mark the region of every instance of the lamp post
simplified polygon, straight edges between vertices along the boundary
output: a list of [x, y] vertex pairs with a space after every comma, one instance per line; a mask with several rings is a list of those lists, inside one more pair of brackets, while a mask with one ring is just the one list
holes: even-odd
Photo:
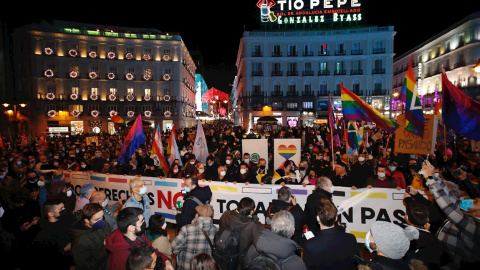
[[[7, 109], [6, 114], [8, 114], [9, 120], [10, 121], [15, 124], [14, 125], [15, 129], [16, 129], [15, 132], [18, 132], [20, 129], [18, 125], [20, 121], [19, 117], [18, 116], [19, 111], [17, 111], [17, 105], [18, 105], [22, 108], [26, 107], [27, 105], [26, 103], [12, 104], [5, 102], [5, 103], [1, 104]], [[11, 105], [13, 105], [13, 110], [9, 109]]]

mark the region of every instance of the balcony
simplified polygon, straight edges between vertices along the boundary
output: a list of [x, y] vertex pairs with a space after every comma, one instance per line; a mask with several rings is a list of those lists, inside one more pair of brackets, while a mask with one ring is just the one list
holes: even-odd
[[306, 71], [302, 71], [302, 76], [314, 76], [314, 71], [310, 70]]
[[283, 76], [283, 71], [272, 71], [271, 74], [271, 76]]
[[283, 92], [281, 91], [273, 91], [271, 94], [271, 96], [283, 96]]
[[257, 71], [252, 71], [252, 76], [263, 76], [263, 71], [261, 70]]
[[386, 49], [384, 48], [374, 48], [373, 50], [373, 54], [378, 54], [385, 53], [386, 51]]
[[298, 76], [298, 71], [287, 71], [287, 76]]
[[292, 51], [288, 52], [287, 56], [290, 57], [297, 57], [298, 56], [298, 52], [290, 52]]
[[314, 96], [314, 91], [310, 90], [311, 91], [304, 91], [302, 92], [302, 96]]
[[327, 90], [319, 90], [318, 92], [318, 96], [328, 96], [328, 94], [329, 94]]
[[385, 68], [374, 68], [376, 69], [372, 69], [372, 74], [385, 74]]
[[329, 56], [329, 52], [327, 51], [319, 51], [318, 54], [318, 56]]
[[372, 95], [386, 95], [387, 91], [388, 90], [376, 89], [372, 91]]
[[351, 70], [350, 73], [352, 75], [363, 75], [363, 70], [361, 69], [357, 69], [355, 70]]
[[303, 54], [303, 56], [313, 56], [313, 51], [304, 51]]
[[252, 53], [252, 57], [262, 57], [263, 55], [264, 54], [260, 51], [255, 51], [253, 52]]
[[330, 74], [329, 70], [319, 70], [318, 72], [318, 76], [329, 76]]
[[363, 54], [363, 50], [362, 49], [358, 49], [356, 50], [351, 50], [351, 55], [362, 55]]
[[251, 96], [264, 96], [264, 91], [252, 91], [251, 94]]
[[346, 51], [344, 50], [336, 50], [335, 53], [336, 56], [341, 56], [346, 55]]
[[272, 52], [272, 57], [282, 57], [282, 52]]
[[346, 70], [335, 70], [335, 74], [333, 75], [346, 75]]
[[298, 91], [288, 91], [287, 94], [287, 96], [298, 96]]

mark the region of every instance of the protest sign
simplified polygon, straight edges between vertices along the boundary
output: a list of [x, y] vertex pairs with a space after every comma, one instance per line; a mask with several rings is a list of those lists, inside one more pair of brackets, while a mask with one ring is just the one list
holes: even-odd
[[266, 161], [266, 166], [268, 169], [268, 140], [266, 139], [242, 139], [242, 153], [249, 153], [250, 155], [250, 160], [255, 163], [257, 163], [259, 158], [264, 158]]
[[400, 125], [395, 132], [395, 150], [397, 153], [418, 154], [425, 155], [433, 153], [435, 149], [436, 139], [437, 135], [438, 121], [438, 116], [434, 115], [428, 115], [424, 114], [425, 126], [424, 134], [423, 139], [421, 136], [417, 135], [412, 132], [406, 130], [405, 117], [404, 115], [397, 116], [397, 122]]
[[301, 139], [274, 139], [274, 151], [273, 155], [274, 163], [274, 169], [278, 168], [287, 160], [293, 160], [297, 166], [300, 162], [301, 158]]

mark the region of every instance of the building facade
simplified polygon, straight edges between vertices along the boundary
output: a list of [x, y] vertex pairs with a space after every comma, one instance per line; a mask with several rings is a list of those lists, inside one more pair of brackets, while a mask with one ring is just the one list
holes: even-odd
[[341, 117], [340, 83], [386, 115], [390, 113], [391, 84], [392, 72], [394, 31], [392, 26], [318, 31], [261, 31], [245, 32], [240, 41], [236, 64], [238, 70], [232, 92], [232, 106], [239, 123], [247, 128], [255, 124], [259, 117], [267, 115], [275, 117], [280, 125], [296, 125], [309, 126], [326, 121], [328, 113], [328, 93], [332, 96], [336, 114]]
[[395, 58], [393, 63], [392, 98], [392, 115], [395, 116], [402, 113], [403, 105], [396, 98], [401, 90], [411, 57], [413, 56], [413, 69], [417, 82], [417, 90], [422, 102], [425, 114], [433, 114], [435, 105], [441, 100], [442, 94], [442, 88], [441, 73], [443, 67], [449, 80], [473, 99], [480, 102], [480, 81], [478, 78], [479, 74], [472, 69], [480, 58], [480, 13], [477, 12], [460, 21], [407, 52]]
[[51, 23], [43, 23], [18, 28], [13, 32], [15, 75], [16, 84], [14, 91], [18, 91], [29, 107], [32, 126], [28, 128], [35, 133], [63, 133], [72, 134], [104, 131], [114, 133], [114, 123], [109, 120], [114, 115], [119, 115], [127, 122], [135, 120], [139, 114], [155, 128], [158, 124], [163, 130], [173, 125], [187, 127], [195, 125], [196, 66], [179, 34], [162, 32], [155, 29], [127, 28], [111, 26], [101, 26], [61, 21], [55, 21]]

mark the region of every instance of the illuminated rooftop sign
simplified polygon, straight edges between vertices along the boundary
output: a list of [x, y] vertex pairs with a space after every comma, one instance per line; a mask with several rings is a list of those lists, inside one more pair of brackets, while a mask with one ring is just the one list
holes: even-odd
[[260, 18], [262, 23], [274, 23], [282, 25], [293, 24], [323, 23], [328, 21], [333, 23], [342, 22], [358, 22], [362, 20], [361, 7], [360, 0], [276, 0], [258, 0], [257, 5], [260, 11]]

